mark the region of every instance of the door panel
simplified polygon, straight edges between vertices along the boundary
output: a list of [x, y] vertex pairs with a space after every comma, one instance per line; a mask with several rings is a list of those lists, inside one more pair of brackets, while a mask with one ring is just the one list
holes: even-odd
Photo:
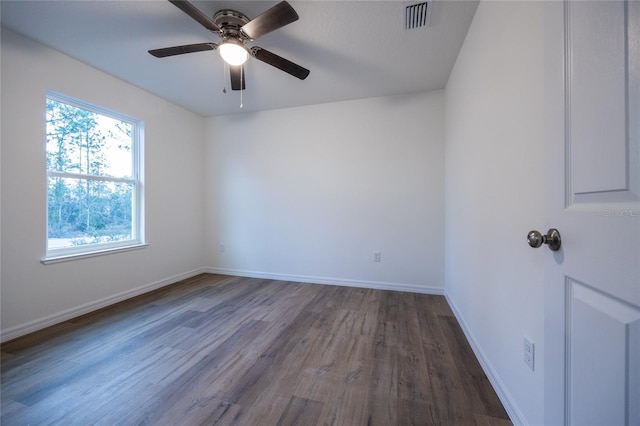
[[575, 195], [628, 190], [627, 137], [626, 96], [626, 31], [611, 31], [610, 28], [626, 28], [625, 4], [621, 2], [606, 3], [572, 2], [567, 6], [568, 66], [567, 94], [569, 123], [566, 143], [570, 151], [570, 194]]
[[[567, 318], [568, 364], [568, 418], [570, 424], [583, 425], [613, 425], [640, 424], [637, 409], [639, 400], [637, 376], [640, 359], [639, 351], [632, 348], [638, 345], [638, 332], [640, 328], [640, 309], [624, 303], [567, 277]], [[632, 378], [635, 377], [635, 382], [628, 380]]]

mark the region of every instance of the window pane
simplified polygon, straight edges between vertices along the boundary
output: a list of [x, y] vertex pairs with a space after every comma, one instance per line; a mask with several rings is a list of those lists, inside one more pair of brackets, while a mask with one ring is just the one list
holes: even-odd
[[56, 93], [48, 92], [46, 102], [46, 163], [48, 180], [47, 207], [47, 256], [53, 258], [70, 256], [143, 244], [144, 228], [141, 203], [143, 198], [140, 154], [143, 135], [143, 122], [132, 117]]
[[132, 132], [133, 128], [132, 124], [55, 100], [48, 98], [46, 128], [47, 140], [46, 144], [47, 156], [47, 170], [61, 172], [100, 176], [106, 176], [122, 178], [133, 178]]
[[49, 177], [48, 182], [48, 249], [65, 248], [91, 244], [99, 244], [133, 239], [132, 220], [134, 183], [108, 182], [98, 180]]

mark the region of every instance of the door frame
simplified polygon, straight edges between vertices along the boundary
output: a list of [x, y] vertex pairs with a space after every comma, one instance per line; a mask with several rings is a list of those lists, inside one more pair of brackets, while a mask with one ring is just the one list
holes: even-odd
[[[557, 264], [563, 252], [554, 252], [553, 256], [545, 252], [544, 289], [544, 402], [544, 425], [566, 425], [566, 417], [565, 328], [566, 321], [563, 315], [559, 318], [557, 313], [563, 313], [566, 299], [565, 286], [558, 283]], [[567, 38], [565, 32], [566, 5], [564, 1], [545, 2], [544, 19], [544, 34], [545, 124], [545, 158], [554, 160], [547, 163], [545, 167], [564, 167], [565, 161], [564, 141], [566, 126], [565, 120], [566, 72], [565, 55]], [[559, 197], [558, 185], [564, 188], [565, 182], [556, 182], [555, 174], [545, 173], [545, 223], [548, 227], [556, 205], [564, 205], [564, 197]], [[559, 226], [556, 224], [549, 227]]]

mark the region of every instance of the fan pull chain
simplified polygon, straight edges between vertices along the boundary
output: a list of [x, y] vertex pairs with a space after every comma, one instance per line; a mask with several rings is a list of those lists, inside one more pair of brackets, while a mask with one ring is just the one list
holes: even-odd
[[223, 93], [226, 94], [227, 92], [226, 88], [227, 74], [227, 65], [225, 61], [221, 61], [223, 62]]
[[240, 68], [240, 108], [243, 108], [243, 89], [244, 69], [244, 65], [241, 65]]

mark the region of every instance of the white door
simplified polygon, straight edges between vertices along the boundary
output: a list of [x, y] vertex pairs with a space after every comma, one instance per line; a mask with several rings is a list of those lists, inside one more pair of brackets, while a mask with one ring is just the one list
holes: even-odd
[[640, 425], [640, 1], [609, 1], [591, 1], [548, 2], [545, 17], [546, 163], [542, 169], [546, 174], [546, 226], [560, 230], [562, 249], [553, 253], [544, 246], [538, 248], [545, 257], [545, 342], [544, 352], [545, 404], [545, 424], [596, 425]]

